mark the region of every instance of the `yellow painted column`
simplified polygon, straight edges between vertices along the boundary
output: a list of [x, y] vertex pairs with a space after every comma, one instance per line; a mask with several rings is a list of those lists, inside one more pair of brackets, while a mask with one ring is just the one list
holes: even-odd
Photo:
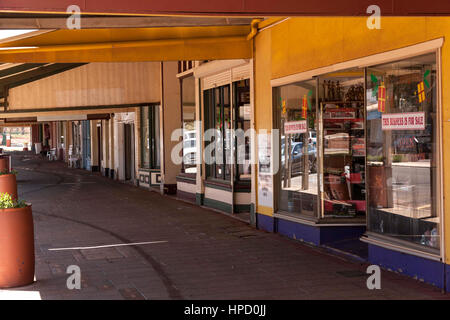
[[[256, 135], [254, 143], [256, 162], [258, 162], [258, 139], [257, 137], [261, 130], [267, 130], [267, 133], [271, 133], [273, 124], [272, 111], [272, 89], [270, 85], [270, 81], [272, 76], [271, 35], [270, 30], [260, 32], [254, 39], [255, 43], [254, 68], [254, 116]], [[274, 210], [273, 205], [272, 207], [259, 205], [259, 196], [257, 192], [256, 197], [256, 213], [269, 216], [273, 216]], [[255, 165], [254, 168], [256, 173], [255, 184], [256, 193], [258, 190], [258, 165]], [[273, 191], [275, 187], [273, 184], [272, 189]], [[272, 192], [273, 196], [274, 198], [274, 192]]]

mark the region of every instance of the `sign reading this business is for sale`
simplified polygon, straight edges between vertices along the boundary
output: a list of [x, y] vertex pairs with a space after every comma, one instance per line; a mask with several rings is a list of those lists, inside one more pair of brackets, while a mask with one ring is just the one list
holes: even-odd
[[425, 112], [410, 112], [408, 113], [382, 114], [382, 130], [425, 130]]
[[285, 134], [290, 134], [305, 133], [307, 130], [307, 122], [306, 120], [302, 120], [300, 121], [295, 121], [285, 122], [284, 126], [285, 132]]

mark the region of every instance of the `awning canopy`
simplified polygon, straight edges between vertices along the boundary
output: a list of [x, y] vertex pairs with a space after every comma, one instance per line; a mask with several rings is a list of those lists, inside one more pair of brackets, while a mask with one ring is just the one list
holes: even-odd
[[[82, 15], [81, 22], [81, 29], [68, 29], [64, 22], [68, 15], [57, 15], [55, 19], [43, 14], [35, 16], [39, 30], [31, 33], [0, 41], [0, 62], [23, 63], [37, 63], [122, 62], [154, 61], [206, 60], [235, 59], [252, 58], [251, 42], [248, 37], [252, 30], [252, 19], [248, 18], [194, 17], [130, 17], [96, 16], [87, 18]], [[23, 14], [18, 16], [15, 24], [19, 27], [25, 27], [25, 21], [32, 21], [32, 18], [24, 18]], [[61, 29], [41, 29], [39, 18], [47, 23], [47, 27], [55, 26]], [[28, 23], [27, 28], [35, 28], [34, 24]], [[13, 19], [10, 13], [5, 19]], [[110, 23], [111, 27], [103, 28]]]

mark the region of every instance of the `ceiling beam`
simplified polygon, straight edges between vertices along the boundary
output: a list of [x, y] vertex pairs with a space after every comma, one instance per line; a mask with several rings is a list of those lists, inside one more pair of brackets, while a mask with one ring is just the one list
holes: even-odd
[[[145, 17], [98, 17], [82, 16], [81, 23], [81, 29], [111, 28], [146, 28], [169, 27], [210, 26], [244, 25], [248, 25], [252, 22], [250, 18], [233, 18], [211, 17], [197, 18], [199, 17], [169, 17], [165, 16]], [[12, 17], [2, 18], [0, 13], [0, 29], [63, 29], [67, 29], [67, 17], [55, 16], [53, 19], [52, 17], [40, 18], [39, 15], [26, 18], [10, 18]]]
[[46, 63], [44, 62], [61, 63], [98, 62], [126, 62], [151, 61], [207, 60], [240, 59], [247, 59], [252, 58], [251, 42], [246, 39], [246, 36], [231, 36], [229, 37], [189, 38], [183, 39], [158, 40], [148, 41], [133, 41], [102, 43], [76, 44], [70, 45], [44, 46], [36, 48], [26, 49], [22, 49], [0, 50], [0, 62], [7, 62]]
[[45, 65], [46, 64], [40, 63], [23, 63], [25, 64], [21, 64], [15, 65], [9, 68], [0, 70], [0, 79], [9, 76], [32, 69]]
[[66, 71], [83, 65], [84, 64], [51, 64], [35, 68], [16, 74], [11, 75], [7, 77], [0, 78], [0, 88], [2, 87], [13, 88], [24, 84], [42, 79], [46, 77], [54, 75], [58, 73]]

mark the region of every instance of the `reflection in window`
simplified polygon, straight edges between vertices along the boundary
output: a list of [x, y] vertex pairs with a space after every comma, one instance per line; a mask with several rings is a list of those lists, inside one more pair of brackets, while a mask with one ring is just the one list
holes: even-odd
[[191, 76], [186, 78], [181, 79], [182, 112], [183, 132], [183, 172], [194, 174], [197, 172], [196, 161], [196, 146], [195, 123], [195, 78]]
[[279, 113], [281, 134], [280, 157], [281, 162], [280, 175], [281, 191], [279, 195], [279, 208], [283, 211], [317, 217], [318, 213], [317, 206], [318, 179], [317, 176], [317, 141], [316, 134], [317, 130], [316, 111], [316, 80], [312, 80], [285, 86], [278, 88], [279, 92], [280, 100], [277, 107]]
[[236, 157], [237, 161], [236, 180], [250, 180], [251, 178], [250, 149], [251, 151], [250, 142], [251, 117], [250, 94], [250, 80], [248, 79], [233, 83], [234, 96], [235, 102], [235, 110], [236, 120], [234, 130], [235, 128], [236, 140]]
[[368, 146], [369, 202], [369, 230], [375, 232], [437, 249], [440, 245], [439, 220], [436, 205], [436, 125], [436, 108], [437, 104], [436, 89], [436, 64], [435, 53], [369, 68], [367, 74], [367, 100]]

